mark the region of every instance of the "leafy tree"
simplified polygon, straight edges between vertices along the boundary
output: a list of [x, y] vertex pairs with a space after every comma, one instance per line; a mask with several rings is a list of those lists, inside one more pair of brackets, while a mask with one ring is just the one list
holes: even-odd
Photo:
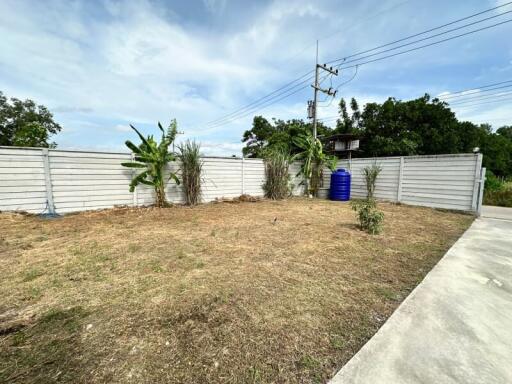
[[140, 138], [141, 142], [138, 146], [134, 144], [129, 140], [125, 141], [126, 146], [135, 154], [134, 161], [121, 163], [120, 165], [131, 168], [139, 168], [144, 170], [133, 178], [130, 184], [130, 192], [133, 192], [135, 188], [138, 184], [143, 184], [153, 186], [156, 194], [156, 206], [161, 207], [168, 206], [165, 193], [165, 187], [168, 180], [173, 179], [177, 184], [181, 183], [175, 173], [170, 172], [168, 179], [165, 175], [165, 169], [168, 163], [175, 160], [175, 155], [169, 152], [169, 146], [174, 142], [177, 132], [177, 124], [176, 120], [172, 120], [166, 132], [160, 123], [157, 124], [162, 134], [160, 143], [157, 143], [151, 134], [146, 138], [134, 127], [130, 125]]
[[342, 98], [339, 103], [339, 109], [340, 119], [337, 120], [336, 129], [336, 133], [359, 133], [360, 129], [361, 113], [357, 101], [352, 97], [350, 105], [352, 112], [351, 116], [348, 114], [345, 100]]
[[[312, 123], [307, 123], [300, 119], [294, 119], [286, 121], [273, 119], [273, 123], [261, 116], [254, 117], [252, 129], [244, 132], [242, 140], [245, 144], [243, 151], [244, 156], [251, 157], [265, 157], [266, 151], [271, 150], [277, 150], [285, 153], [294, 154], [301, 152], [301, 149], [294, 143], [292, 139], [300, 135], [305, 135], [313, 131]], [[327, 135], [333, 131], [320, 122], [317, 126], [318, 135]]]
[[498, 134], [507, 138], [510, 140], [512, 140], [512, 126], [504, 126], [497, 129], [497, 134]]
[[44, 105], [38, 105], [33, 101], [28, 99], [23, 101], [15, 98], [7, 99], [1, 91], [0, 93], [0, 145], [7, 146], [56, 147], [55, 142], [49, 142], [50, 136], [61, 131], [61, 126], [53, 120], [53, 115]]
[[[446, 103], [426, 95], [413, 100], [403, 101], [391, 97], [382, 103], [367, 103], [362, 109], [353, 97], [349, 104], [342, 99], [339, 104], [339, 117], [334, 131], [320, 123], [318, 129], [319, 135], [328, 135], [334, 133], [354, 133], [360, 137], [360, 151], [353, 153], [354, 157], [366, 157], [412, 155], [428, 155], [472, 152], [475, 147], [479, 147], [484, 156], [483, 165], [500, 177], [512, 177], [512, 126], [504, 126], [493, 132], [490, 125], [486, 124], [477, 125], [468, 121], [459, 121], [454, 113]], [[311, 124], [300, 120], [274, 120], [270, 122], [258, 115], [254, 120], [252, 129], [245, 132], [242, 141], [246, 143], [244, 154], [250, 157], [262, 157], [268, 148], [279, 148], [291, 154], [303, 153], [302, 149], [293, 138], [309, 134], [312, 130]]]
[[512, 176], [512, 128], [508, 126], [501, 127], [494, 134], [489, 124], [483, 124], [477, 125], [467, 121], [459, 121], [446, 103], [432, 98], [427, 94], [417, 99], [405, 101], [390, 98], [383, 103], [367, 103], [361, 112], [357, 103], [353, 98], [350, 104], [351, 113], [349, 114], [344, 100], [340, 101], [339, 110], [340, 116], [336, 128], [336, 133], [357, 133], [361, 140], [361, 151], [353, 155], [366, 157], [381, 156], [410, 155], [423, 155], [473, 152], [474, 147], [479, 147], [484, 155], [484, 165], [498, 176]]

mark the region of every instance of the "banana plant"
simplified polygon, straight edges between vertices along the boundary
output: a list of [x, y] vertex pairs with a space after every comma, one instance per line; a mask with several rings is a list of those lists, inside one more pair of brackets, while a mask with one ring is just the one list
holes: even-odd
[[318, 138], [314, 138], [312, 134], [302, 134], [293, 138], [294, 144], [302, 150], [302, 151], [294, 156], [294, 160], [296, 159], [302, 162], [301, 167], [297, 176], [302, 175], [303, 181], [300, 183], [305, 185], [305, 193], [311, 196], [316, 196], [320, 187], [322, 186], [323, 168], [326, 163], [332, 164], [335, 159], [323, 152], [323, 146], [321, 142]]
[[157, 207], [164, 207], [169, 205], [166, 199], [165, 191], [165, 187], [168, 181], [172, 179], [176, 184], [180, 184], [180, 181], [175, 173], [170, 172], [168, 177], [165, 176], [166, 167], [168, 163], [175, 160], [175, 155], [169, 151], [169, 146], [174, 142], [177, 132], [177, 122], [173, 118], [166, 132], [159, 121], [158, 127], [162, 133], [160, 143], [156, 142], [152, 135], [145, 137], [130, 123], [130, 127], [136, 132], [141, 141], [140, 145], [136, 145], [129, 140], [125, 142], [126, 146], [133, 152], [134, 156], [133, 161], [120, 163], [124, 167], [141, 169], [141, 172], [134, 176], [130, 183], [130, 192], [134, 192], [136, 186], [140, 184], [148, 185], [153, 187], [155, 191]]

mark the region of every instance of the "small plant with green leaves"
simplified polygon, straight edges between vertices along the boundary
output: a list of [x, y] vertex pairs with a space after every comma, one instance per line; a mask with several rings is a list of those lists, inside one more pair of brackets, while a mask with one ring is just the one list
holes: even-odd
[[336, 168], [337, 159], [334, 158], [328, 155], [323, 152], [323, 146], [320, 140], [309, 133], [307, 134], [302, 134], [293, 138], [294, 144], [302, 150], [302, 151], [294, 156], [293, 160], [297, 159], [302, 162], [300, 171], [296, 176], [303, 175], [303, 181], [301, 184], [305, 184], [305, 193], [311, 196], [316, 196], [320, 187], [322, 187], [323, 181], [323, 169], [326, 164], [332, 170]]
[[367, 199], [373, 199], [376, 186], [376, 183], [378, 176], [383, 169], [375, 163], [362, 169], [362, 173], [365, 180], [367, 191]]
[[337, 157], [333, 155], [334, 156], [328, 156], [326, 160], [326, 164], [330, 171], [332, 172], [336, 172], [338, 165], [338, 159]]
[[372, 235], [379, 234], [382, 230], [382, 225], [384, 218], [384, 213], [378, 210], [376, 202], [374, 199], [366, 199], [364, 200], [354, 200], [350, 203], [352, 208], [356, 213], [359, 223], [360, 229], [365, 231]]
[[201, 198], [201, 192], [202, 172], [203, 162], [200, 156], [200, 145], [194, 141], [187, 140], [187, 141], [178, 147], [179, 151], [179, 155], [178, 156], [181, 162], [181, 176], [184, 195], [186, 204], [192, 206], [198, 204]]
[[175, 173], [169, 171], [169, 177], [165, 176], [166, 167], [168, 163], [175, 160], [174, 154], [169, 151], [169, 146], [174, 142], [177, 131], [177, 122], [173, 118], [166, 132], [160, 123], [157, 124], [162, 134], [160, 143], [156, 142], [152, 135], [145, 137], [132, 125], [129, 126], [138, 134], [142, 144], [136, 145], [129, 140], [125, 142], [126, 146], [134, 153], [134, 161], [121, 163], [122, 166], [141, 169], [140, 173], [133, 177], [130, 183], [130, 192], [134, 192], [136, 186], [140, 184], [148, 185], [153, 187], [155, 191], [157, 207], [164, 207], [169, 205], [166, 199], [165, 191], [165, 187], [168, 181], [172, 179], [178, 184], [181, 183]]
[[264, 159], [265, 181], [262, 187], [264, 191], [265, 197], [275, 200], [284, 199], [290, 196], [291, 192], [290, 181], [289, 168], [291, 157], [281, 150], [271, 150], [266, 153]]

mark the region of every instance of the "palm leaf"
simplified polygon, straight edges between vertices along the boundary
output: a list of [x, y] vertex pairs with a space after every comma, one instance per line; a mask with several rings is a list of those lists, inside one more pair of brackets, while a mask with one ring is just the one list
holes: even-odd
[[[130, 124], [130, 126], [137, 134], [143, 143], [144, 144], [149, 147], [151, 147], [148, 141], [134, 126]], [[151, 136], [148, 137], [151, 138]]]
[[129, 140], [127, 140], [126, 142], [125, 140], [125, 145], [131, 150], [132, 150], [133, 153], [140, 154], [141, 152], [140, 148], [138, 147]]
[[145, 171], [141, 173], [133, 178], [130, 183], [130, 192], [134, 192], [135, 187], [140, 183], [144, 183], [145, 179], [148, 176], [149, 172], [147, 171]]
[[171, 179], [178, 185], [180, 185], [180, 181], [176, 174], [174, 173], [170, 173], [168, 180], [172, 180]]
[[147, 166], [146, 164], [134, 162], [125, 162], [121, 163], [122, 166], [130, 168], [146, 168]]

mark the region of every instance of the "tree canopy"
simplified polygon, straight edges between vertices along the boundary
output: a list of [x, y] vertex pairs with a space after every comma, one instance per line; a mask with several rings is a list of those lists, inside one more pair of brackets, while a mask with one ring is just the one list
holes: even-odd
[[[293, 141], [293, 138], [312, 132], [312, 124], [299, 119], [294, 119], [286, 121], [274, 119], [270, 122], [262, 116], [255, 116], [253, 120], [253, 125], [251, 129], [244, 132], [242, 140], [245, 144], [243, 151], [244, 156], [249, 157], [263, 157], [266, 150], [270, 148], [275, 149], [291, 154], [296, 154], [302, 151]], [[332, 129], [318, 122], [317, 131], [319, 136], [332, 133]]]
[[508, 126], [501, 127], [494, 134], [489, 124], [477, 124], [467, 121], [459, 121], [454, 113], [447, 104], [426, 94], [418, 99], [403, 101], [393, 98], [389, 98], [383, 103], [367, 103], [361, 112], [355, 99], [351, 100], [351, 114], [347, 113], [345, 100], [341, 100], [339, 106], [340, 115], [336, 128], [337, 133], [349, 132], [359, 134], [361, 141], [361, 150], [356, 156], [368, 157], [379, 156], [412, 155], [425, 155], [459, 153], [471, 153], [477, 146], [484, 155], [484, 166], [497, 175], [504, 176], [512, 176], [512, 128]]
[[53, 147], [57, 146], [54, 142], [50, 142], [50, 136], [55, 134], [61, 131], [61, 126], [53, 120], [53, 115], [44, 105], [38, 105], [33, 101], [29, 99], [23, 101], [15, 98], [8, 99], [0, 90], [0, 145], [7, 146]]
[[[459, 121], [449, 105], [426, 94], [424, 96], [413, 100], [403, 101], [390, 97], [384, 103], [367, 103], [361, 110], [357, 101], [353, 97], [348, 104], [343, 98], [339, 104], [339, 117], [334, 130], [319, 123], [318, 135], [328, 135], [334, 133], [354, 133], [360, 137], [360, 150], [352, 155], [356, 157], [367, 157], [446, 154], [459, 153], [471, 153], [477, 146], [483, 154], [484, 165], [496, 175], [508, 177], [512, 175], [512, 126], [504, 126], [493, 132], [489, 124], [477, 124], [467, 121]], [[252, 129], [245, 132], [242, 141], [245, 142], [244, 155], [251, 157], [260, 157], [268, 147], [278, 147], [286, 150], [293, 154], [300, 152], [291, 139], [306, 131], [312, 132], [311, 124], [300, 120], [274, 120], [273, 123], [258, 115], [254, 119]]]

